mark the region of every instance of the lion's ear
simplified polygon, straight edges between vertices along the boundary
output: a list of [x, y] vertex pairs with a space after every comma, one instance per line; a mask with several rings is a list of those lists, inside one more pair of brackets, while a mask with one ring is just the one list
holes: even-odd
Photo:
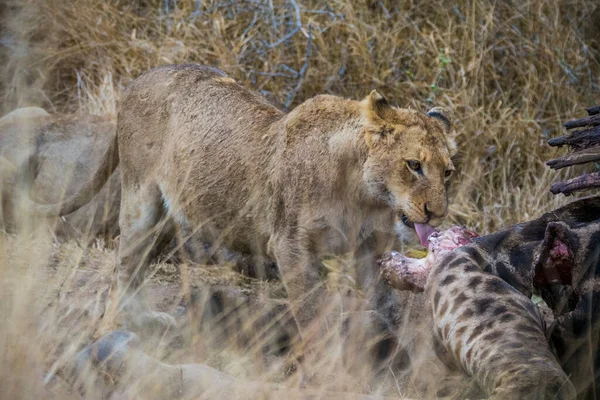
[[380, 94], [377, 90], [372, 90], [370, 94], [363, 99], [361, 106], [363, 114], [368, 122], [372, 125], [384, 125], [386, 121], [389, 122], [393, 122], [396, 116], [396, 112], [384, 96]]
[[442, 122], [442, 123], [445, 128], [446, 133], [450, 133], [453, 123], [453, 117], [452, 113], [448, 110], [442, 107], [435, 107], [427, 112], [427, 115], [432, 118], [435, 118]]
[[393, 142], [394, 138], [392, 134], [393, 128], [390, 123], [396, 112], [388, 102], [387, 99], [374, 89], [361, 103], [361, 109], [365, 122], [365, 138], [368, 146], [372, 148], [386, 143], [389, 144]]

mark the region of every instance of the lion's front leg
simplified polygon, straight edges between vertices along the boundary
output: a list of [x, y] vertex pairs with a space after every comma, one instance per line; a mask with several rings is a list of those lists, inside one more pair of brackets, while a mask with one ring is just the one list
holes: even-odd
[[377, 262], [385, 252], [391, 249], [395, 242], [395, 236], [386, 232], [374, 232], [362, 241], [354, 255], [354, 263], [358, 280], [362, 290], [375, 308], [380, 313], [393, 325], [391, 320], [395, 320], [397, 316], [399, 306], [395, 292], [385, 281]]
[[137, 190], [124, 190], [120, 212], [120, 233], [116, 272], [111, 289], [111, 294], [105, 308], [104, 321], [100, 331], [104, 333], [116, 325], [117, 316], [121, 314], [123, 324], [133, 331], [140, 333], [147, 333], [161, 335], [167, 330], [175, 326], [175, 319], [167, 313], [151, 311], [143, 292], [146, 271], [151, 259], [159, 252], [166, 242], [165, 235], [171, 235], [163, 217], [160, 192], [153, 185]]
[[406, 363], [406, 352], [399, 344], [397, 335], [402, 320], [406, 318], [411, 311], [410, 306], [409, 292], [403, 293], [393, 289], [386, 282], [377, 263], [378, 259], [395, 244], [395, 235], [384, 232], [374, 232], [362, 242], [355, 253], [354, 262], [357, 278], [362, 291], [369, 302], [371, 310], [375, 312], [377, 317], [373, 319], [374, 329], [378, 337], [372, 350], [372, 355], [380, 370], [385, 370], [389, 367], [398, 368], [404, 367]]
[[274, 245], [273, 251], [289, 300], [289, 305], [297, 325], [303, 346], [314, 337], [319, 335], [319, 317], [325, 294], [325, 288], [319, 277], [319, 261], [317, 255], [310, 251], [306, 241], [296, 235], [291, 234], [277, 237], [273, 239]]

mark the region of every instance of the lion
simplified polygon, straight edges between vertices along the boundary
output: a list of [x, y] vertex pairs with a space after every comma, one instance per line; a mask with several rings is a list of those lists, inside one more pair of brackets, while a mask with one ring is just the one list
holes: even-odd
[[[25, 190], [28, 196], [40, 203], [56, 203], [77, 193], [92, 176], [110, 145], [115, 140], [116, 121], [107, 116], [49, 114], [46, 110], [36, 107], [19, 108], [0, 118], [0, 175], [1, 191], [0, 225], [6, 232], [15, 232], [19, 224], [21, 196]], [[54, 233], [61, 239], [77, 239], [84, 245], [100, 236], [108, 244], [120, 233], [118, 225], [121, 189], [119, 168], [117, 167], [99, 193], [82, 207], [51, 222]], [[218, 262], [232, 262], [237, 269], [249, 275], [253, 274], [252, 264], [246, 255], [232, 253], [222, 249], [203, 249], [209, 245], [190, 240], [184, 245], [178, 242], [172, 227], [164, 240], [168, 242], [163, 252], [156, 257], [174, 259], [182, 256], [195, 263]], [[269, 265], [268, 276], [274, 278], [273, 267]], [[193, 251], [200, 246], [203, 251]]]
[[118, 164], [121, 170], [122, 196], [119, 221], [120, 231], [116, 282], [125, 324], [133, 330], [173, 324], [172, 317], [149, 310], [141, 289], [149, 257], [154, 253], [165, 221], [173, 220], [184, 237], [192, 233], [236, 251], [253, 254], [258, 263], [271, 258], [277, 262], [302, 342], [314, 333], [325, 289], [319, 280], [320, 256], [352, 253], [360, 285], [382, 314], [392, 314], [398, 305], [389, 298], [390, 288], [379, 278], [375, 260], [395, 243], [395, 222], [399, 219], [416, 230], [421, 240], [443, 221], [448, 211], [447, 188], [455, 169], [452, 159], [456, 152], [450, 120], [442, 108], [435, 108], [426, 113], [393, 107], [378, 91], [373, 91], [360, 102], [329, 95], [319, 95], [304, 102], [288, 113], [283, 112], [215, 68], [187, 64], [163, 66], [146, 72], [130, 83], [123, 95], [118, 116], [116, 141], [106, 153], [101, 166], [80, 192], [61, 203], [34, 207], [37, 212], [49, 215], [64, 215], [86, 203], [99, 189]]
[[[1, 203], [0, 222], [5, 231], [15, 231], [20, 223], [19, 212], [21, 194], [25, 189], [30, 197], [41, 203], [55, 203], [71, 196], [80, 191], [82, 186], [97, 168], [104, 151], [114, 140], [116, 132], [116, 123], [109, 118], [86, 115], [52, 115], [43, 109], [35, 107], [25, 107], [14, 110], [0, 119], [0, 189]], [[86, 205], [70, 215], [52, 222], [56, 235], [64, 238], [91, 239], [100, 235], [106, 240], [112, 240], [118, 231], [118, 212], [120, 197], [120, 178], [118, 169], [111, 177], [107, 186]]]

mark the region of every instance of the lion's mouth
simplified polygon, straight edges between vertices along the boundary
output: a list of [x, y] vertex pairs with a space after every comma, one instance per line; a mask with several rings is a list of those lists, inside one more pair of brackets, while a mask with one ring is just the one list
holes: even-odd
[[402, 220], [403, 224], [410, 228], [414, 229], [415, 227], [414, 223], [405, 215], [407, 214], [402, 213], [401, 218], [401, 222]]
[[403, 224], [412, 229], [415, 229], [416, 232], [421, 244], [422, 245], [427, 248], [429, 245], [428, 237], [437, 230], [431, 226], [427, 224], [416, 224], [409, 219], [403, 212], [400, 219], [403, 223]]

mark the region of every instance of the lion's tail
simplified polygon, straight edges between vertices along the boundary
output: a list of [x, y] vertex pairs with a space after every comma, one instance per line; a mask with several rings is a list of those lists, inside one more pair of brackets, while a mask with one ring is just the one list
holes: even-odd
[[61, 216], [70, 214], [91, 201], [94, 196], [98, 193], [117, 167], [119, 162], [117, 134], [108, 148], [104, 156], [98, 169], [93, 173], [92, 177], [83, 187], [80, 191], [71, 197], [59, 203], [51, 204], [41, 204], [34, 201], [27, 195], [22, 196], [23, 205], [28, 212], [39, 215], [49, 217]]

